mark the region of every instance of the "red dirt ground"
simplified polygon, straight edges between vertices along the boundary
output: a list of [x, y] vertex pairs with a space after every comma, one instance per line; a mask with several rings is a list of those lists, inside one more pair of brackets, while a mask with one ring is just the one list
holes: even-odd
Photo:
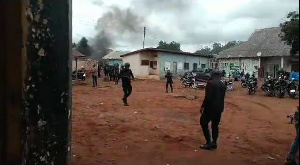
[[248, 95], [247, 90], [240, 87], [239, 83], [236, 84], [236, 90], [227, 93], [226, 98], [225, 112], [223, 114], [220, 129], [219, 148], [214, 151], [199, 150], [199, 145], [205, 142], [199, 124], [199, 109], [204, 96], [204, 91], [181, 88], [179, 81], [175, 83], [175, 89], [173, 94], [165, 94], [165, 83], [161, 81], [138, 80], [133, 82], [133, 92], [129, 99], [130, 107], [124, 107], [121, 100], [122, 96], [122, 90], [121, 85], [101, 81], [99, 88], [92, 88], [90, 84], [73, 85], [73, 116], [72, 165], [98, 165], [105, 164], [128, 165], [240, 165], [282, 165], [295, 134], [294, 126], [288, 123], [287, 115], [293, 113], [300, 101], [287, 98], [282, 99], [266, 97], [261, 91], [252, 96]]

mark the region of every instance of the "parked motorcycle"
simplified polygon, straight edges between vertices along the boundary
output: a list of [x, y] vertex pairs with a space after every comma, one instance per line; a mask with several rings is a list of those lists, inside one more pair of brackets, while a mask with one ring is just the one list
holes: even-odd
[[257, 85], [257, 80], [255, 79], [249, 79], [248, 86], [248, 91], [249, 95], [252, 95], [256, 93]]
[[234, 84], [232, 80], [228, 80], [228, 81], [224, 79], [220, 80], [225, 84], [226, 88], [226, 91], [233, 91], [234, 89]]
[[268, 77], [264, 83], [261, 87], [262, 91], [264, 91], [267, 95], [268, 96], [275, 96], [274, 86], [276, 79], [272, 78], [269, 76]]
[[285, 94], [287, 90], [287, 83], [285, 79], [285, 76], [279, 76], [278, 80], [275, 82], [274, 87], [275, 91], [275, 95], [280, 98], [284, 98]]
[[291, 98], [295, 99], [298, 94], [299, 96], [299, 86], [294, 82], [294, 78], [292, 78], [292, 80], [287, 83], [287, 93]]
[[76, 80], [76, 72], [77, 74], [77, 79], [80, 80], [85, 81], [86, 79], [86, 75], [84, 71], [76, 71], [78, 72], [74, 71], [72, 73], [72, 80]]
[[241, 80], [241, 85], [243, 88], [247, 88], [249, 81], [250, 80], [246, 80], [244, 76]]

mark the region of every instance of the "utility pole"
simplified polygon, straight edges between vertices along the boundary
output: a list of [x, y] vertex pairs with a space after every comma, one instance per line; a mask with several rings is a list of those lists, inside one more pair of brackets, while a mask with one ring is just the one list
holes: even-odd
[[144, 27], [144, 33], [143, 37], [144, 35], [143, 42], [143, 48], [144, 50], [145, 43], [145, 39], [146, 31], [146, 27]]

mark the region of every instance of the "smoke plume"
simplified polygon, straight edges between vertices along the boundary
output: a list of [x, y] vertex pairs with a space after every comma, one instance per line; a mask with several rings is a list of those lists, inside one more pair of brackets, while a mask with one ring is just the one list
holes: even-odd
[[118, 45], [122, 45], [123, 43], [128, 42], [134, 43], [142, 41], [143, 21], [142, 17], [137, 16], [130, 8], [126, 9], [121, 9], [116, 6], [111, 6], [109, 11], [97, 20], [97, 24], [96, 27], [97, 33], [93, 40], [93, 48], [94, 52], [91, 58], [98, 60], [102, 59], [109, 51], [109, 49], [113, 48]]

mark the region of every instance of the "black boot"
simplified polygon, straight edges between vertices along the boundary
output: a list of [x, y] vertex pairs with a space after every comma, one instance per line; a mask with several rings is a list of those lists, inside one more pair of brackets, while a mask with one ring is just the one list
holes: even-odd
[[211, 145], [212, 145], [212, 149], [217, 149], [217, 144], [214, 140]]
[[214, 149], [213, 148], [213, 147], [212, 143], [207, 143], [205, 144], [200, 146], [201, 149], [210, 150]]
[[129, 104], [127, 102], [127, 98], [125, 97], [121, 100], [123, 100], [124, 106], [129, 106]]

